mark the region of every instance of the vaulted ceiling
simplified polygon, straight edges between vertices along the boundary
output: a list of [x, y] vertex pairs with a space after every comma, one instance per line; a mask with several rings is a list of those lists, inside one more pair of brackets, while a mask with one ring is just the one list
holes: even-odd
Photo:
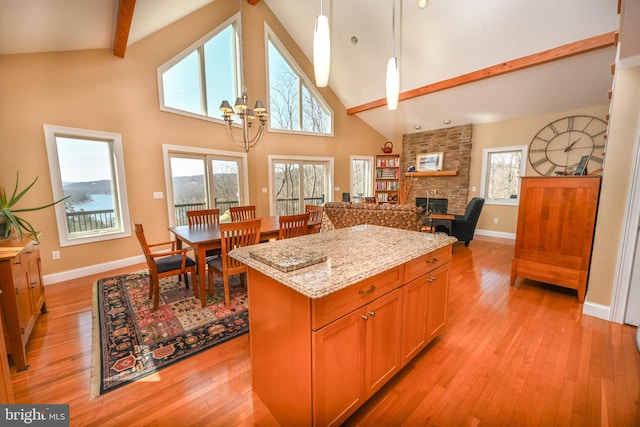
[[[388, 138], [412, 132], [445, 127], [443, 121], [450, 120], [449, 126], [471, 123], [477, 124], [607, 103], [612, 83], [611, 64], [615, 62], [617, 49], [614, 45], [614, 32], [621, 28], [620, 66], [640, 66], [640, 2], [609, 0], [540, 0], [533, 2], [506, 0], [431, 0], [426, 9], [419, 9], [416, 0], [397, 0], [396, 53], [400, 62], [401, 101], [396, 111], [388, 111], [384, 102], [386, 63], [392, 51], [392, 0], [324, 0], [323, 10], [330, 20], [332, 46], [329, 85], [351, 114], [356, 114]], [[113, 48], [115, 54], [126, 57], [126, 47], [215, 0], [0, 0], [0, 54], [104, 48]], [[320, 0], [262, 0], [273, 12], [311, 60], [314, 19], [320, 12]], [[251, 5], [261, 0], [247, 0]], [[622, 8], [622, 22], [617, 8]]]

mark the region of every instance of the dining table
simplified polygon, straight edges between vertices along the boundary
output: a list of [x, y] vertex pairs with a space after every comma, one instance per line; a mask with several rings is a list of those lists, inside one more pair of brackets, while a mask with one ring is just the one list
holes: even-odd
[[[206, 251], [221, 248], [221, 241], [220, 224], [198, 224], [196, 225], [186, 225], [170, 226], [169, 229], [176, 237], [176, 248], [181, 249], [184, 243], [192, 248], [196, 254], [197, 270], [197, 279], [199, 295], [202, 307], [206, 307]], [[274, 238], [278, 238], [280, 225], [279, 220], [279, 216], [261, 217], [260, 238], [261, 242], [267, 241]]]

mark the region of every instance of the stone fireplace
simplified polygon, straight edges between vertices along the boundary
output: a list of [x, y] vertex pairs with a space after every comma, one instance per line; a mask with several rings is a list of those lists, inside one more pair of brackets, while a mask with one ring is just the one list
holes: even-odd
[[[411, 184], [406, 203], [413, 204], [417, 202], [416, 198], [427, 199], [448, 199], [448, 213], [463, 214], [467, 205], [471, 154], [472, 124], [459, 126], [417, 133], [403, 135], [401, 169], [403, 173], [403, 180]], [[443, 171], [458, 171], [457, 175], [427, 176], [419, 176], [407, 177], [404, 173], [411, 166], [415, 166], [417, 154], [443, 152]]]

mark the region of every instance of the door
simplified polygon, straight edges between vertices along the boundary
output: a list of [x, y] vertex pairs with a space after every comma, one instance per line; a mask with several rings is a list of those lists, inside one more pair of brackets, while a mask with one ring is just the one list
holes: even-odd
[[246, 204], [241, 192], [243, 175], [241, 159], [221, 155], [201, 154], [170, 153], [170, 169], [172, 190], [173, 218], [176, 225], [187, 225], [186, 211], [214, 208], [219, 209], [221, 215], [231, 207]]
[[305, 205], [320, 205], [329, 200], [327, 196], [331, 195], [330, 187], [332, 171], [331, 164], [328, 160], [300, 159], [289, 158], [285, 159], [272, 159], [271, 166], [272, 195], [270, 212], [274, 215], [291, 215], [305, 212]]
[[640, 326], [640, 228], [636, 232], [636, 243], [634, 259], [633, 263], [629, 288], [629, 292], [626, 306], [624, 322], [636, 326]]

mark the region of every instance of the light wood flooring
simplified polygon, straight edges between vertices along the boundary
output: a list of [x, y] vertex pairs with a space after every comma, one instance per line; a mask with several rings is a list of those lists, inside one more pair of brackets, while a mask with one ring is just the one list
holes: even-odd
[[[574, 291], [518, 279], [515, 288], [508, 287], [513, 241], [476, 236], [468, 248], [460, 243], [454, 245], [451, 271], [448, 325], [434, 341], [346, 422], [350, 426], [471, 426], [475, 425], [498, 426], [640, 426], [640, 355], [634, 344], [635, 328], [584, 316]], [[24, 372], [11, 371], [16, 403], [69, 403], [72, 426], [147, 425], [177, 426], [198, 425], [244, 425], [274, 426], [279, 425], [258, 397], [252, 393], [248, 336], [243, 336], [164, 369], [151, 376], [89, 401], [92, 342], [91, 294], [93, 281], [109, 273], [52, 285], [46, 287], [48, 313], [40, 317], [27, 347], [30, 369]], [[114, 272], [137, 271], [140, 265]]]

